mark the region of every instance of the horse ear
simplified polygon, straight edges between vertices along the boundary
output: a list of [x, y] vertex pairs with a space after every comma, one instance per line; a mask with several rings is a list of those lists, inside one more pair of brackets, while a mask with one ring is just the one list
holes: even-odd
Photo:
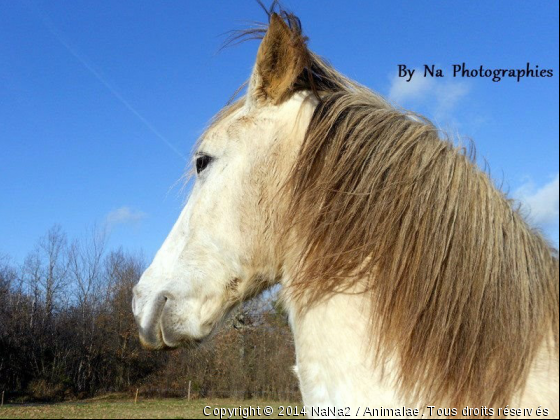
[[291, 95], [293, 84], [309, 62], [309, 53], [306, 46], [306, 39], [301, 34], [300, 29], [290, 28], [282, 18], [275, 13], [270, 16], [269, 27], [260, 45], [257, 55], [255, 67], [249, 83], [249, 100], [260, 104], [265, 103], [279, 104]]

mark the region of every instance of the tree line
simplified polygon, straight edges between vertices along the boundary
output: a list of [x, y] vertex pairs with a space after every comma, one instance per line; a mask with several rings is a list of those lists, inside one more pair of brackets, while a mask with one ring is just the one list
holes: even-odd
[[0, 392], [4, 391], [8, 402], [29, 401], [54, 401], [92, 397], [110, 393], [132, 393], [138, 388], [142, 395], [184, 397], [190, 384], [191, 397], [213, 397], [287, 399], [299, 399], [297, 380], [291, 370], [294, 363], [294, 347], [286, 316], [275, 303], [274, 292], [255, 299], [239, 308], [212, 340], [201, 347], [160, 353], [149, 352], [141, 348], [131, 308], [132, 290], [146, 266], [143, 256], [118, 249], [107, 250], [105, 236], [96, 228], [80, 240], [69, 241], [61, 226], [54, 226], [38, 242], [21, 264], [15, 264], [8, 256], [0, 255]]

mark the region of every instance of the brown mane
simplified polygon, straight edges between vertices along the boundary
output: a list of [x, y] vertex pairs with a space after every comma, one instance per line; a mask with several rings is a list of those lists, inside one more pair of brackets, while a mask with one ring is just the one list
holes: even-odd
[[[397, 380], [404, 398], [430, 404], [448, 404], [456, 407], [505, 406], [524, 385], [532, 362], [543, 343], [549, 341], [558, 356], [559, 276], [557, 255], [538, 232], [531, 229], [509, 200], [463, 150], [457, 148], [427, 120], [395, 108], [373, 92], [338, 73], [315, 54], [306, 49], [304, 69], [289, 91], [312, 90], [320, 100], [307, 130], [303, 144], [285, 190], [290, 200], [287, 222], [297, 233], [302, 250], [298, 274], [289, 293], [311, 304], [364, 282], [372, 300], [371, 323], [377, 360], [381, 363], [391, 358], [398, 362]], [[306, 46], [298, 18], [280, 9], [279, 14], [290, 29], [294, 42]], [[246, 32], [251, 36], [265, 34], [266, 27]]]

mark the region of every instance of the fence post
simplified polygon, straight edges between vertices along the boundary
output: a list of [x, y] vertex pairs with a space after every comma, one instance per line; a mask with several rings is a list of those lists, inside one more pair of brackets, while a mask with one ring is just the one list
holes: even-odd
[[0, 408], [1, 407], [3, 407], [4, 403], [4, 397], [5, 391], [2, 391], [1, 400]]
[[191, 397], [191, 382], [189, 379], [188, 388], [188, 401], [190, 401]]
[[133, 403], [137, 404], [139, 389], [137, 388], [135, 395], [135, 402]]

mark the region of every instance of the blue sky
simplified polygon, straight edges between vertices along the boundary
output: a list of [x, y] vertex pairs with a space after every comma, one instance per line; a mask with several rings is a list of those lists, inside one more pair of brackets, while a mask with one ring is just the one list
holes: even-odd
[[[2, 2], [0, 19], [0, 251], [20, 262], [52, 224], [60, 224], [71, 237], [81, 237], [94, 223], [110, 228], [109, 246], [142, 251], [151, 260], [178, 216], [185, 199], [180, 180], [193, 145], [211, 117], [250, 74], [258, 44], [250, 42], [218, 52], [228, 30], [246, 27], [250, 21], [264, 21], [264, 14], [254, 0], [227, 2], [164, 1], [120, 1], [116, 2], [15, 0]], [[424, 1], [349, 2], [345, 1], [303, 2], [287, 1], [282, 3], [300, 16], [312, 50], [327, 58], [337, 69], [407, 108], [424, 114], [452, 133], [474, 139], [479, 154], [488, 161], [493, 175], [511, 195], [531, 206], [531, 217], [558, 245], [559, 68], [558, 1], [462, 2]], [[464, 62], [471, 68], [524, 68], [528, 62], [554, 71], [554, 77], [493, 82], [488, 79], [453, 79], [450, 72], [451, 65]], [[422, 70], [423, 64], [435, 64], [447, 73], [443, 79], [425, 79], [417, 75], [409, 84], [396, 77], [398, 63]]]

